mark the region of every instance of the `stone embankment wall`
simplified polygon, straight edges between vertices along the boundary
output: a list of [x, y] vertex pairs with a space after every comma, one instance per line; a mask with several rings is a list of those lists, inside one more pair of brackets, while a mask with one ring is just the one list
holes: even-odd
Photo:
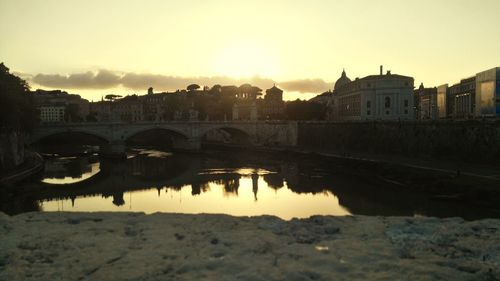
[[0, 174], [10, 169], [23, 163], [25, 157], [24, 142], [24, 136], [21, 134], [13, 131], [11, 132], [4, 132], [0, 133]]
[[468, 222], [458, 218], [446, 219], [405, 217], [315, 216], [308, 219], [285, 221], [273, 216], [249, 217], [234, 217], [223, 215], [142, 214], [138, 213], [89, 213], [35, 212], [10, 217], [0, 212], [0, 280], [41, 280], [141, 280], [145, 281], [162, 280], [270, 280], [497, 280], [500, 275], [500, 220], [493, 219]]
[[326, 123], [300, 122], [298, 129], [298, 147], [306, 149], [324, 150], [339, 153], [360, 153], [391, 154], [412, 157], [439, 158], [485, 162], [498, 164], [500, 157], [500, 122], [484, 121], [440, 122], [380, 122], [353, 123]]

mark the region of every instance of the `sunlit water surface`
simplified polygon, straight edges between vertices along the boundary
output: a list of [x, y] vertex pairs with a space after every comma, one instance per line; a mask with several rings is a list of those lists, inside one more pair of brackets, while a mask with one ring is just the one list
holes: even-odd
[[[337, 197], [330, 191], [315, 193], [296, 193], [288, 188], [288, 183], [276, 172], [257, 167], [229, 167], [215, 163], [208, 167], [196, 167], [189, 177], [200, 177], [200, 180], [193, 179], [196, 183], [169, 186], [168, 182], [164, 185], [148, 185], [145, 179], [144, 185], [112, 188], [103, 194], [85, 194], [85, 185], [100, 185], [99, 181], [86, 183], [100, 172], [102, 163], [90, 157], [56, 157], [47, 160], [45, 173], [40, 182], [48, 185], [47, 189], [58, 185], [70, 190], [76, 184], [75, 189], [81, 190], [80, 195], [71, 195], [71, 190], [64, 196], [57, 196], [41, 199], [37, 201], [41, 211], [60, 211], [91, 212], [106, 211], [155, 213], [159, 212], [196, 214], [201, 213], [227, 214], [241, 216], [274, 215], [286, 219], [308, 217], [312, 215], [350, 215], [349, 211], [340, 205]], [[129, 177], [148, 177], [148, 170], [158, 169], [156, 164], [160, 163], [160, 167], [171, 160], [174, 165], [179, 160], [172, 157], [172, 153], [153, 149], [135, 149], [127, 158], [127, 167], [114, 170], [115, 167], [123, 164], [111, 163], [106, 164], [112, 167], [109, 178], [115, 178], [111, 181], [104, 179], [105, 184], [119, 184], [120, 173]], [[269, 185], [264, 177], [273, 175], [278, 178], [278, 185]], [[153, 177], [161, 177], [170, 173], [167, 163], [166, 171], [156, 171]], [[208, 177], [213, 180], [203, 180]], [[127, 189], [139, 189], [131, 191]]]
[[386, 185], [373, 175], [352, 171], [347, 168], [338, 169], [341, 164], [315, 159], [297, 159], [280, 155], [255, 154], [251, 152], [211, 151], [201, 154], [191, 154], [173, 153], [157, 149], [131, 149], [126, 161], [108, 161], [100, 159], [97, 154], [87, 153], [69, 157], [64, 154], [46, 154], [45, 171], [39, 179], [35, 179], [18, 188], [29, 191], [8, 200], [0, 200], [0, 211], [11, 214], [33, 211], [108, 212], [181, 213], [196, 214], [200, 213], [223, 214], [242, 216], [273, 215], [285, 219], [309, 217], [313, 215], [328, 215], [341, 216], [350, 215], [459, 217], [474, 219], [499, 216], [494, 210], [480, 208], [459, 202], [437, 200], [426, 194], [396, 185]]
[[223, 184], [210, 182], [204, 191], [197, 195], [192, 195], [192, 187], [187, 185], [178, 190], [163, 188], [153, 188], [148, 190], [128, 192], [123, 193], [124, 202], [119, 206], [113, 203], [113, 197], [94, 196], [77, 198], [73, 201], [69, 199], [59, 199], [51, 201], [40, 201], [42, 211], [126, 211], [152, 213], [158, 212], [181, 213], [188, 213], [192, 214], [203, 213], [229, 214], [239, 216], [274, 215], [286, 219], [290, 219], [294, 217], [303, 218], [313, 215], [350, 215], [349, 211], [340, 205], [337, 197], [329, 191], [318, 194], [297, 194], [288, 189], [286, 184], [281, 188], [276, 190], [268, 186], [262, 178], [257, 179], [258, 191], [253, 189], [254, 182], [251, 177], [242, 177], [240, 181], [240, 186], [237, 193], [229, 193], [225, 191]]

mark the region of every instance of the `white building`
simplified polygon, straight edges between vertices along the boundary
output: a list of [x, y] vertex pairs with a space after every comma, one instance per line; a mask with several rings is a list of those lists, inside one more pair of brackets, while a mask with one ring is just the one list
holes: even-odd
[[380, 68], [380, 75], [371, 75], [360, 79], [356, 78], [353, 82], [349, 79], [344, 70], [341, 76], [334, 85], [334, 91], [329, 95], [330, 99], [328, 103], [329, 111], [329, 119], [337, 121], [389, 120], [415, 120], [414, 107], [414, 79], [411, 77], [392, 74], [389, 70], [385, 76]]
[[41, 106], [39, 107], [40, 113], [40, 121], [43, 123], [51, 123], [64, 122], [65, 118], [65, 106], [59, 106], [53, 105], [55, 106]]
[[475, 99], [475, 113], [476, 117], [500, 117], [500, 67], [496, 67], [489, 70], [484, 71], [476, 74]]

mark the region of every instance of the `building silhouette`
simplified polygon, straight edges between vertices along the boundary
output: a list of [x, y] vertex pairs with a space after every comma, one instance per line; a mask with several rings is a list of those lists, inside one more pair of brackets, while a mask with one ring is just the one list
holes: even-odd
[[498, 118], [500, 115], [500, 67], [490, 69], [480, 72], [473, 76], [462, 79], [457, 83], [450, 86], [446, 84], [441, 85], [436, 88], [420, 88], [415, 91], [416, 106], [418, 109], [418, 119], [424, 120], [455, 119], [459, 120], [463, 119], [482, 118]]
[[425, 88], [422, 82], [417, 90], [414, 91], [415, 101], [415, 114], [417, 120], [435, 120], [438, 116], [438, 107], [437, 94], [438, 90], [436, 87], [430, 88]]
[[327, 105], [329, 111], [327, 119], [337, 121], [354, 121], [377, 120], [412, 120], [415, 118], [414, 107], [414, 96], [413, 92], [414, 84], [414, 80], [412, 77], [393, 74], [388, 70], [385, 75], [381, 66], [379, 75], [372, 75], [352, 80], [349, 78], [344, 70], [339, 78], [334, 85], [334, 90], [330, 92], [326, 92], [313, 100]]

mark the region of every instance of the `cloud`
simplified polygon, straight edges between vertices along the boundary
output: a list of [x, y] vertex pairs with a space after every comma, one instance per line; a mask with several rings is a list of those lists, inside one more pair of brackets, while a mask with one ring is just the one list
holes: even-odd
[[274, 80], [257, 76], [244, 79], [237, 79], [225, 76], [205, 77], [182, 77], [156, 74], [128, 72], [124, 73], [102, 69], [96, 72], [89, 71], [81, 73], [76, 73], [68, 75], [52, 74], [38, 74], [28, 79], [32, 82], [43, 87], [59, 89], [109, 89], [121, 86], [132, 90], [145, 91], [147, 88], [152, 87], [160, 91], [173, 91], [179, 89], [185, 89], [187, 85], [195, 83], [201, 86], [212, 86], [216, 84], [225, 85], [240, 85], [246, 83], [258, 86], [262, 89], [266, 89], [271, 87], [275, 84], [287, 91], [306, 93], [320, 93], [328, 89], [330, 85], [324, 81], [320, 79], [292, 80], [278, 83]]
[[108, 89], [120, 85], [121, 77], [117, 74], [108, 70], [100, 70], [95, 73], [90, 71], [83, 73], [78, 73], [67, 76], [56, 74], [37, 74], [30, 80], [39, 85], [52, 88], [86, 89]]
[[24, 80], [28, 81], [32, 80], [33, 77], [34, 76], [28, 73], [14, 71], [14, 72], [11, 73], [14, 74], [14, 75], [19, 77]]
[[331, 88], [331, 84], [326, 82], [321, 79], [304, 79], [300, 80], [294, 80], [282, 82], [278, 84], [286, 91], [293, 91], [303, 93], [321, 93]]
[[162, 90], [168, 90], [185, 89], [187, 85], [195, 83], [201, 86], [208, 86], [210, 87], [216, 84], [225, 85], [240, 85], [245, 83], [249, 83], [263, 88], [269, 88], [275, 83], [273, 80], [259, 77], [258, 76], [246, 79], [236, 79], [224, 76], [208, 77], [182, 77], [152, 74], [125, 73], [119, 82], [123, 87], [138, 90], [142, 90], [151, 87]]

